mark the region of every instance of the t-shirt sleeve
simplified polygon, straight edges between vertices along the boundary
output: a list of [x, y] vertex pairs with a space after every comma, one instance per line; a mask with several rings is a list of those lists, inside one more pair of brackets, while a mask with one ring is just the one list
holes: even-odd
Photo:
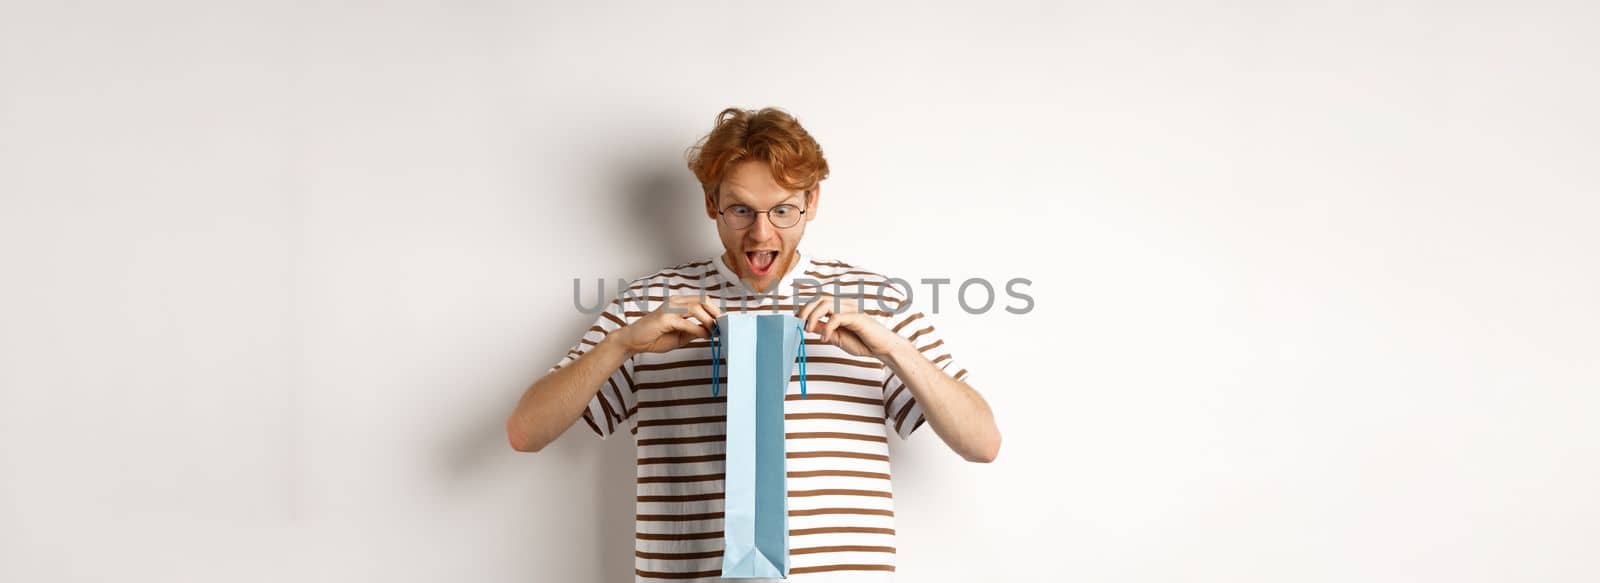
[[[925, 309], [924, 302], [912, 295], [908, 303], [904, 293], [890, 286], [884, 293], [894, 300], [887, 306], [895, 311], [883, 315], [885, 325], [892, 331], [906, 339], [926, 358], [938, 368], [957, 380], [967, 380], [970, 374], [958, 362], [936, 323], [937, 316]], [[890, 367], [884, 366], [883, 392], [885, 420], [903, 440], [925, 423], [923, 409], [903, 382]]]
[[[590, 400], [582, 416], [582, 421], [587, 424], [594, 433], [603, 439], [631, 420], [636, 410], [633, 378], [634, 358], [628, 358], [609, 377], [602, 381], [595, 395]], [[625, 326], [627, 321], [623, 302], [615, 297], [600, 314], [594, 323], [548, 372], [552, 372], [575, 361], [597, 345], [607, 335]]]

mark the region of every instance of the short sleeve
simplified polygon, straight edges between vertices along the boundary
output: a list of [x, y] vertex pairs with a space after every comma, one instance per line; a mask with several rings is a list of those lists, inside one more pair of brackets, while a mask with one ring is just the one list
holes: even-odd
[[[602, 439], [612, 434], [626, 422], [631, 420], [637, 408], [634, 390], [634, 360], [630, 357], [600, 384], [596, 393], [589, 402], [581, 418]], [[593, 324], [548, 372], [554, 371], [573, 362], [593, 348], [607, 335], [627, 325], [624, 304], [620, 299], [613, 299], [601, 313]]]
[[[885, 288], [885, 294], [896, 300], [894, 312], [884, 315], [885, 325], [892, 331], [906, 339], [926, 358], [938, 368], [955, 379], [965, 381], [969, 376], [968, 371], [960, 365], [936, 324], [937, 316], [923, 309], [923, 303], [913, 296], [907, 303], [905, 294], [891, 286]], [[889, 366], [884, 369], [883, 391], [885, 420], [902, 439], [906, 439], [926, 422], [923, 410], [910, 391]]]

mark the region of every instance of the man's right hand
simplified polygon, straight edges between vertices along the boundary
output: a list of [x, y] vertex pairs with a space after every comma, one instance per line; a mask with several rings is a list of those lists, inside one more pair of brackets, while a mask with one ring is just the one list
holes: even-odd
[[682, 347], [697, 338], [709, 338], [711, 328], [722, 314], [722, 310], [708, 301], [703, 301], [699, 295], [669, 295], [659, 308], [619, 330], [621, 343], [629, 356], [643, 352], [662, 353]]

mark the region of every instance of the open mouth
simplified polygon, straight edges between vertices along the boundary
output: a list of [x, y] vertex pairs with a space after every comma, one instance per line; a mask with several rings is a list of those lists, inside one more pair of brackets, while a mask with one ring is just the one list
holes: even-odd
[[778, 251], [774, 250], [759, 250], [757, 251], [749, 251], [745, 253], [750, 271], [755, 275], [762, 276], [766, 275], [771, 271], [777, 257]]

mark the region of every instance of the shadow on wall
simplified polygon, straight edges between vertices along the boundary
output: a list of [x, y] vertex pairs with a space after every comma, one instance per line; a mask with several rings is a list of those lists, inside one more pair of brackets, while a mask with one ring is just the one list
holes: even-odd
[[664, 267], [709, 257], [711, 253], [720, 252], [720, 245], [716, 244], [715, 225], [704, 214], [703, 192], [687, 168], [680, 164], [671, 166], [640, 167], [626, 176], [623, 188], [623, 202], [630, 212], [625, 212], [628, 228], [641, 235], [644, 245], [639, 257], [647, 259], [645, 270], [638, 276]]
[[[709, 232], [711, 241], [715, 241], [715, 227], [703, 213], [703, 194], [692, 174], [678, 160], [677, 151], [650, 150], [660, 154], [647, 163], [624, 164], [619, 197], [626, 210], [624, 224], [636, 235], [634, 256], [605, 267], [612, 270], [642, 260], [643, 269], [626, 276], [631, 279], [668, 266], [701, 259], [711, 252], [704, 243]], [[597, 516], [601, 516], [598, 542], [600, 562], [597, 569], [605, 581], [631, 581], [634, 576], [632, 551], [635, 547], [635, 437], [624, 428], [618, 428], [618, 432], [606, 440], [601, 461]], [[583, 437], [593, 439], [592, 434], [584, 427]], [[591, 323], [586, 321], [572, 330], [580, 330]]]
[[[536, 525], [536, 540], [522, 542], [538, 559], [529, 562], [538, 570], [524, 575], [538, 581], [553, 577], [571, 580], [631, 581], [634, 577], [635, 495], [635, 438], [624, 426], [605, 440], [598, 439], [580, 419], [543, 451], [518, 460], [536, 465], [539, 484], [526, 484], [527, 489], [545, 493], [533, 515], [506, 517]], [[614, 294], [617, 277], [632, 279], [671, 265], [715, 256], [720, 250], [713, 223], [704, 215], [702, 190], [681, 161], [681, 147], [632, 147], [629, 151], [650, 153], [650, 159], [611, 160], [592, 171], [606, 173], [591, 180], [616, 196], [597, 207], [614, 211], [601, 216], [581, 217], [594, 231], [611, 234], [626, 256], [607, 257], [586, 277], [606, 276], [607, 294]], [[448, 446], [444, 457], [448, 475], [466, 475], [490, 453], [508, 450], [502, 427], [508, 411], [499, 404]], [[551, 282], [563, 301], [539, 316], [551, 336], [538, 342], [549, 351], [535, 356], [539, 375], [579, 339], [597, 315], [580, 313], [569, 306], [570, 278], [563, 277]], [[594, 523], [599, 538], [589, 541], [571, 540], [574, 516], [586, 516]], [[566, 496], [580, 496], [586, 491], [596, 493], [597, 508], [585, 515], [571, 508]], [[572, 564], [577, 557], [596, 557], [593, 565]], [[525, 384], [509, 396], [513, 405]]]

